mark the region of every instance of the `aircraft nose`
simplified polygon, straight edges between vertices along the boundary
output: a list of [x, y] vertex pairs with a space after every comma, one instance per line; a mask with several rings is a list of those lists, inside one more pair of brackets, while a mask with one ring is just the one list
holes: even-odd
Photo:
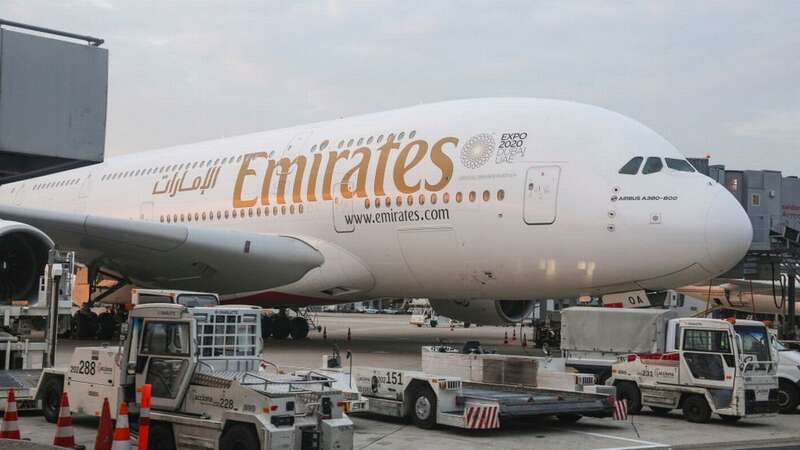
[[708, 255], [707, 262], [703, 265], [708, 271], [717, 276], [729, 270], [742, 260], [750, 247], [753, 235], [753, 231], [750, 219], [738, 201], [725, 188], [721, 188], [714, 196], [706, 218], [705, 234], [706, 248]]

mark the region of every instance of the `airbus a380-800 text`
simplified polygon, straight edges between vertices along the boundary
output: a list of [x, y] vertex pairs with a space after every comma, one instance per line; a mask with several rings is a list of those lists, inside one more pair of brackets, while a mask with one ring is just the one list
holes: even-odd
[[450, 101], [111, 158], [104, 163], [0, 186], [0, 232], [4, 298], [24, 297], [36, 288], [35, 280], [50, 245], [72, 249], [92, 273], [111, 273], [137, 286], [220, 292], [226, 301], [290, 308], [382, 297], [429, 297], [441, 313], [477, 323], [502, 323], [527, 312], [533, 299], [562, 298], [684, 286], [724, 273], [744, 256], [753, 234], [747, 215], [728, 191], [700, 173], [667, 141], [640, 123], [605, 109], [566, 101], [510, 98]]

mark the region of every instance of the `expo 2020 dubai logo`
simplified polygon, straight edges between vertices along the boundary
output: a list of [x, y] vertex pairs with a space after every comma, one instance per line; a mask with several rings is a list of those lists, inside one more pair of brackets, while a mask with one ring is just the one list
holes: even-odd
[[470, 169], [475, 169], [481, 167], [487, 162], [494, 152], [495, 148], [494, 138], [490, 134], [482, 133], [472, 137], [468, 141], [461, 149], [460, 158], [462, 165]]

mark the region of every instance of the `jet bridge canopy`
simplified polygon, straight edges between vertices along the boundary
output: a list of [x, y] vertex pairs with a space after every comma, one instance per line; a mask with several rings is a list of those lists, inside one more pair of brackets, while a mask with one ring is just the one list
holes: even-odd
[[108, 50], [98, 47], [102, 40], [0, 19], [0, 184], [95, 163], [102, 161], [104, 153], [108, 78]]

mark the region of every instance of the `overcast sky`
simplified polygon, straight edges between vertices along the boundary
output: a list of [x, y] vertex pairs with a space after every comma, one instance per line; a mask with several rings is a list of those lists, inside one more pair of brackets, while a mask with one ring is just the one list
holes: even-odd
[[119, 154], [448, 99], [495, 96], [522, 96], [567, 99], [605, 107], [635, 118], [662, 134], [687, 156], [713, 155], [712, 161], [733, 168], [773, 169], [800, 175], [800, 1], [636, 2], [437, 1], [313, 2], [286, 1], [0, 0], [0, 18], [104, 37], [110, 56], [107, 155]]

